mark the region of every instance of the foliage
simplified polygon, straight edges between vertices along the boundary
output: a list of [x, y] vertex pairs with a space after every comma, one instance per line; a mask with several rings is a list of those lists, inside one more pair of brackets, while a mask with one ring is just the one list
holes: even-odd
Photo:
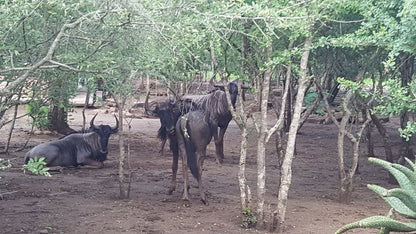
[[[10, 160], [5, 160], [4, 158], [0, 158], [0, 170], [5, 170], [11, 168], [12, 164], [11, 164]], [[1, 181], [1, 176], [0, 179]]]
[[49, 115], [50, 110], [48, 106], [40, 106], [38, 102], [32, 101], [27, 104], [26, 112], [33, 118], [34, 122], [34, 126], [38, 128], [39, 129], [46, 129], [48, 128], [50, 124]]
[[367, 187], [375, 192], [387, 202], [392, 208], [387, 217], [385, 216], [374, 216], [346, 225], [335, 233], [339, 234], [355, 228], [373, 228], [380, 229], [380, 233], [401, 232], [405, 232], [416, 231], [416, 222], [412, 222], [408, 223], [396, 221], [392, 215], [392, 211], [394, 211], [409, 219], [416, 220], [416, 166], [413, 162], [406, 158], [405, 158], [411, 168], [411, 169], [399, 164], [393, 164], [383, 160], [375, 158], [369, 158], [369, 162], [379, 165], [386, 169], [395, 177], [401, 188], [386, 189], [377, 185], [368, 185]]
[[[309, 90], [306, 94], [304, 99], [304, 103], [306, 106], [310, 106], [313, 105], [313, 104], [318, 97], [319, 94], [313, 90]], [[315, 113], [320, 115], [324, 115], [325, 113], [326, 112], [322, 109], [318, 109], [314, 110]]]
[[[411, 82], [408, 87], [403, 87], [399, 81], [393, 80], [388, 80], [385, 85], [387, 92], [382, 94], [379, 93], [377, 96], [377, 100], [380, 104], [374, 108], [374, 112], [378, 114], [392, 116], [399, 115], [406, 112], [416, 112], [416, 103], [415, 99], [416, 91], [416, 81]], [[400, 136], [404, 138], [408, 141], [412, 135], [416, 133], [416, 122], [408, 121], [404, 129], [399, 128]]]
[[25, 174], [26, 172], [26, 170], [36, 175], [41, 175], [49, 177], [51, 177], [51, 174], [48, 172], [50, 168], [46, 167], [47, 164], [44, 157], [39, 157], [41, 158], [33, 157], [35, 158], [30, 158], [27, 164], [23, 165], [23, 170]]
[[258, 221], [256, 217], [251, 210], [247, 207], [245, 207], [242, 213], [243, 215], [242, 227], [245, 228], [252, 228], [256, 226]]
[[0, 158], [0, 170], [7, 170], [5, 169], [11, 168], [12, 164], [11, 164], [10, 160], [5, 160], [4, 158]]

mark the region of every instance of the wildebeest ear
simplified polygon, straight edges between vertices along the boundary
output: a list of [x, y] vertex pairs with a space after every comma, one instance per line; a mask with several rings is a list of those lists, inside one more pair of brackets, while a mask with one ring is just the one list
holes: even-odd
[[119, 125], [119, 121], [116, 115], [114, 113], [114, 115], [116, 122], [116, 126], [115, 127], [111, 127], [111, 132], [113, 133], [117, 133], [118, 131]]

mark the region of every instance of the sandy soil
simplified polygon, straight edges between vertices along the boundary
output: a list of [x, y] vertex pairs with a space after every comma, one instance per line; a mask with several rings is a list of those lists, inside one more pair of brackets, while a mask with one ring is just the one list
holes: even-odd
[[[155, 137], [160, 124], [158, 119], [136, 118], [132, 121], [131, 141], [133, 177], [130, 198], [126, 200], [119, 200], [118, 169], [118, 135], [111, 136], [109, 147], [109, 159], [103, 169], [82, 168], [78, 169], [66, 169], [62, 172], [54, 172], [51, 178], [26, 174], [20, 169], [25, 151], [0, 156], [11, 160], [13, 168], [6, 171], [0, 171], [0, 233], [265, 233], [265, 230], [245, 229], [241, 228], [241, 212], [239, 206], [239, 194], [237, 178], [240, 141], [240, 135], [237, 127], [232, 121], [225, 138], [225, 163], [220, 167], [215, 163], [213, 142], [209, 145], [208, 152], [209, 156], [204, 165], [203, 181], [210, 206], [205, 206], [200, 201], [195, 179], [191, 178], [191, 207], [184, 207], [181, 200], [182, 182], [182, 174], [180, 169], [178, 175], [178, 189], [171, 195], [167, 195], [171, 177], [171, 153], [166, 151], [164, 157], [159, 154], [159, 140]], [[373, 183], [386, 187], [392, 187], [386, 183], [388, 174], [380, 168], [367, 163], [364, 146], [360, 164], [360, 174], [357, 178], [353, 201], [348, 205], [337, 203], [338, 176], [336, 146], [337, 128], [333, 125], [323, 125], [312, 121], [305, 124], [298, 138], [297, 153], [293, 166], [293, 181], [290, 191], [287, 212], [287, 233], [332, 233], [345, 224], [372, 215], [385, 215], [389, 208], [377, 195], [366, 188], [366, 184]], [[276, 161], [274, 142], [267, 145], [267, 203], [273, 208], [275, 204], [279, 171]], [[256, 131], [251, 129], [247, 174], [248, 182], [254, 195], [256, 186]], [[22, 146], [29, 129], [26, 120], [20, 120], [12, 140], [12, 146]], [[86, 111], [88, 120], [98, 111], [97, 123], [114, 125], [114, 119], [110, 111], [102, 109], [91, 109]], [[60, 136], [52, 133], [37, 132], [29, 142], [30, 148], [42, 142], [56, 139]], [[397, 120], [386, 124], [393, 140], [397, 142], [393, 151], [397, 154], [399, 142], [397, 131]], [[75, 109], [70, 118], [70, 126], [76, 129], [81, 129], [81, 109]], [[380, 137], [375, 133], [376, 155], [385, 158]], [[0, 145], [4, 146], [7, 129], [1, 129], [0, 134]], [[374, 230], [357, 230], [352, 233], [378, 233]]]

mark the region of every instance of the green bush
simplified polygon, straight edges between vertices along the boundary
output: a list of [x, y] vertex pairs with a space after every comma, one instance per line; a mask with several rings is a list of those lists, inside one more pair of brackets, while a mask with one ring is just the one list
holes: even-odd
[[258, 221], [257, 220], [256, 216], [253, 213], [248, 207], [245, 207], [243, 211], [243, 216], [242, 227], [245, 228], [252, 228], [256, 226]]
[[48, 128], [50, 124], [49, 115], [50, 111], [49, 107], [45, 106], [41, 106], [40, 104], [34, 101], [33, 101], [29, 103], [28, 102], [26, 111], [34, 120], [34, 126], [39, 129], [46, 129]]
[[[11, 165], [10, 160], [5, 160], [7, 159], [0, 158], [0, 170], [7, 170], [5, 169], [11, 168], [12, 164]], [[1, 176], [0, 179], [1, 181]]]
[[30, 158], [28, 162], [28, 163], [23, 166], [24, 174], [26, 171], [26, 170], [36, 175], [41, 175], [49, 177], [51, 177], [50, 173], [49, 172], [48, 173], [49, 169], [46, 165], [47, 164], [44, 157], [39, 157], [41, 158], [34, 157], [36, 158]]

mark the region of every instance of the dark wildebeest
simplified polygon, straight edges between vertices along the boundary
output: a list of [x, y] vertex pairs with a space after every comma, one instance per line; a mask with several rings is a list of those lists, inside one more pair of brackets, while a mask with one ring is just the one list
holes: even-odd
[[[216, 151], [216, 158], [218, 163], [222, 163], [224, 156], [223, 142], [225, 133], [229, 124], [232, 119], [232, 115], [229, 109], [224, 87], [223, 85], [214, 85], [221, 90], [215, 90], [208, 94], [204, 95], [186, 95], [180, 98], [181, 105], [184, 106], [191, 104], [191, 107], [186, 107], [185, 110], [201, 110], [204, 114], [207, 120], [212, 128], [214, 139]], [[238, 94], [238, 87], [237, 82], [228, 82], [227, 86], [230, 94], [231, 102], [234, 109]], [[242, 86], [243, 90], [243, 95], [246, 88], [247, 90], [247, 86]]]
[[159, 152], [163, 155], [164, 146], [166, 142], [170, 135], [174, 135], [175, 127], [176, 122], [180, 114], [179, 109], [175, 105], [176, 101], [168, 98], [160, 98], [149, 103], [149, 98], [150, 92], [148, 92], [145, 99], [144, 108], [147, 115], [155, 116], [160, 119], [161, 127], [159, 128], [157, 137], [161, 140], [161, 148]]
[[161, 101], [154, 101], [149, 104], [148, 100], [149, 98], [149, 93], [147, 93], [146, 99], [144, 104], [145, 112], [149, 115], [156, 116], [160, 119], [161, 126], [158, 131], [158, 136], [162, 141], [162, 147], [161, 151], [163, 152], [163, 148], [167, 138], [169, 141], [170, 148], [173, 154], [172, 171], [173, 174], [172, 179], [172, 184], [169, 190], [170, 195], [176, 188], [176, 178], [178, 167], [178, 160], [179, 156], [178, 145], [176, 136], [175, 131], [175, 126], [178, 119], [181, 114], [175, 100], [165, 99]]
[[178, 120], [181, 115], [185, 113], [189, 112], [189, 108], [197, 108], [190, 103], [185, 105], [180, 101], [176, 99], [172, 100], [170, 99], [161, 99], [150, 102], [148, 102], [149, 96], [148, 92], [146, 98], [144, 105], [145, 112], [149, 115], [155, 116], [159, 117], [161, 125], [158, 131], [158, 136], [162, 141], [162, 150], [167, 138], [169, 141], [170, 149], [173, 153], [172, 172], [172, 183], [168, 193], [172, 195], [172, 192], [176, 190], [176, 179], [177, 175], [179, 154], [177, 138], [175, 132], [175, 127]]
[[[170, 147], [173, 153], [172, 172], [173, 173], [171, 186], [169, 190], [170, 195], [176, 188], [176, 178], [177, 174], [179, 153], [178, 152], [177, 139], [174, 132], [175, 124], [179, 117], [187, 113], [191, 110], [200, 110], [204, 113], [204, 117], [208, 122], [215, 140], [218, 139], [216, 142], [217, 160], [220, 164], [223, 159], [218, 156], [220, 152], [223, 158], [223, 138], [227, 127], [232, 118], [232, 116], [228, 108], [225, 92], [220, 90], [215, 90], [209, 94], [203, 95], [184, 96], [173, 100], [166, 99], [159, 101], [148, 103], [149, 93], [147, 95], [144, 107], [147, 114], [153, 115], [160, 118], [161, 126], [158, 132], [158, 136], [162, 141], [162, 148], [167, 137], [170, 142]], [[231, 98], [232, 105], [235, 105], [238, 93], [238, 88], [236, 82], [230, 82], [228, 86]], [[218, 127], [220, 127], [220, 132], [218, 137]], [[216, 86], [221, 88], [221, 85]]]
[[90, 128], [84, 133], [73, 133], [58, 140], [57, 141], [47, 142], [36, 146], [26, 153], [25, 158], [25, 163], [27, 163], [30, 158], [38, 157], [36, 158], [44, 157], [48, 167], [59, 166], [64, 167], [84, 165], [92, 165], [102, 167], [104, 162], [107, 158], [108, 150], [108, 143], [110, 135], [117, 132], [119, 123], [117, 118], [115, 115], [116, 122], [116, 126], [112, 127], [108, 125], [100, 125], [98, 126], [94, 125], [94, 120], [97, 115], [97, 113], [92, 119], [90, 123]]
[[188, 166], [193, 176], [197, 179], [201, 200], [204, 204], [208, 204], [202, 185], [202, 167], [203, 161], [206, 155], [206, 148], [213, 136], [213, 129], [208, 120], [206, 115], [200, 110], [191, 111], [178, 119], [176, 126], [176, 133], [180, 155], [182, 159], [182, 167], [184, 182], [184, 187], [183, 198], [185, 205], [189, 205], [189, 196], [188, 191], [189, 189]]

